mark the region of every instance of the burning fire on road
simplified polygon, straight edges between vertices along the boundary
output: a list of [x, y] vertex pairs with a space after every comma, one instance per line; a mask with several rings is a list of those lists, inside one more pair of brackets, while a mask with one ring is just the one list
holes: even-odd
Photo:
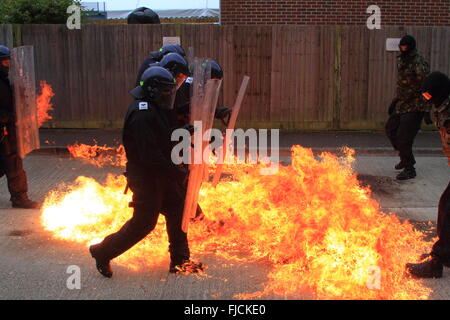
[[[244, 299], [257, 298], [273, 294], [289, 298], [299, 297], [303, 292], [311, 292], [319, 299], [427, 299], [431, 290], [405, 274], [403, 266], [431, 247], [409, 222], [402, 222], [394, 215], [382, 213], [379, 204], [371, 198], [370, 188], [361, 186], [352, 168], [353, 150], [348, 150], [342, 158], [325, 152], [317, 159], [311, 150], [296, 145], [292, 150], [292, 166], [280, 166], [277, 175], [260, 175], [260, 165], [225, 165], [226, 178], [214, 188], [210, 183], [204, 183], [200, 192], [199, 202], [206, 215], [206, 219], [191, 224], [189, 228], [190, 247], [193, 255], [214, 254], [230, 261], [238, 261], [265, 263], [271, 266], [267, 281], [259, 292], [244, 292], [235, 297]], [[56, 238], [88, 245], [100, 241], [107, 235], [119, 229], [131, 216], [132, 212], [128, 205], [132, 195], [123, 193], [126, 183], [125, 177], [110, 175], [103, 184], [86, 177], [79, 177], [73, 185], [63, 187], [50, 193], [45, 200], [42, 216], [42, 224]], [[160, 218], [157, 227], [146, 239], [118, 258], [114, 262], [136, 270], [168, 264], [167, 239], [164, 218]], [[77, 146], [71, 151], [74, 156], [78, 147], [78, 157], [96, 158], [96, 165], [107, 164], [124, 165], [99, 155], [113, 151]], [[373, 283], [374, 276], [379, 285], [374, 287], [367, 284]]]
[[107, 166], [108, 165], [113, 166], [124, 167], [127, 161], [126, 156], [125, 150], [123, 145], [114, 148], [105, 146], [93, 145], [94, 146], [80, 143], [75, 143], [77, 144], [67, 146], [67, 148], [72, 157], [82, 159], [89, 163], [99, 167]]

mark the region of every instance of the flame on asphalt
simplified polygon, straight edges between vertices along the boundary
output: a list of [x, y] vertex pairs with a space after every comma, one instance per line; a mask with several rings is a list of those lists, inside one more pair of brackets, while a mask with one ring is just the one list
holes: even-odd
[[[244, 299], [263, 297], [272, 294], [294, 299], [305, 292], [312, 292], [318, 299], [427, 299], [431, 290], [405, 274], [404, 263], [413, 261], [431, 245], [423, 240], [423, 235], [407, 222], [401, 222], [395, 215], [382, 212], [378, 203], [371, 198], [370, 188], [361, 186], [352, 168], [354, 150], [348, 149], [342, 158], [326, 152], [316, 158], [311, 150], [296, 145], [292, 149], [292, 166], [280, 166], [277, 175], [260, 176], [261, 165], [225, 165], [224, 172], [226, 177], [214, 189], [210, 183], [204, 183], [200, 193], [199, 203], [206, 215], [205, 220], [191, 224], [188, 233], [192, 255], [213, 254], [230, 261], [267, 263], [272, 268], [261, 290], [254, 292], [244, 292], [235, 296]], [[127, 206], [132, 194], [122, 194], [126, 184], [125, 176], [109, 175], [105, 183], [100, 183], [91, 178], [79, 177], [74, 184], [52, 191], [46, 198], [42, 215], [42, 224], [56, 238], [88, 245], [100, 241], [109, 234], [118, 230], [132, 215], [132, 210]], [[168, 245], [164, 219], [162, 215], [155, 230], [142, 241], [115, 261], [136, 270], [168, 264]], [[109, 157], [103, 164], [112, 164]], [[89, 153], [80, 153], [90, 158]], [[125, 164], [114, 160], [114, 164]]]

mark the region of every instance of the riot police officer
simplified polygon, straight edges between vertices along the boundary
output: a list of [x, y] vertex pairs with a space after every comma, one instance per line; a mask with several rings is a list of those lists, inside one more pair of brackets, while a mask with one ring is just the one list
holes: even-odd
[[136, 86], [138, 86], [143, 73], [147, 69], [151, 66], [158, 62], [160, 62], [167, 54], [172, 53], [177, 53], [183, 57], [187, 56], [186, 55], [184, 49], [179, 45], [175, 44], [171, 44], [169, 45], [165, 45], [161, 47], [158, 51], [154, 51], [150, 53], [150, 57], [146, 58], [142, 64], [141, 65], [138, 72], [136, 82]]
[[171, 72], [177, 82], [177, 89], [179, 89], [185, 81], [191, 74], [189, 68], [188, 62], [184, 57], [177, 53], [170, 53], [165, 55], [158, 64], [158, 66], [162, 67]]
[[9, 48], [0, 45], [0, 177], [6, 175], [9, 190], [11, 197], [12, 207], [28, 209], [39, 208], [40, 204], [30, 200], [27, 193], [28, 189], [26, 173], [23, 169], [22, 159], [18, 156], [16, 131], [15, 124], [15, 116], [13, 94], [9, 79], [10, 52]]
[[171, 153], [172, 147], [170, 122], [168, 116], [172, 109], [177, 86], [176, 81], [170, 72], [160, 66], [155, 66], [148, 69], [143, 73], [140, 85], [131, 91], [134, 100], [130, 106], [126, 115], [123, 132], [123, 142], [127, 156], [126, 175], [129, 187], [133, 193], [133, 200], [129, 205], [134, 208], [133, 216], [119, 231], [106, 237], [101, 243], [90, 247], [90, 254], [95, 258], [98, 271], [105, 277], [112, 277], [112, 271], [109, 261], [125, 252], [149, 234], [155, 227], [160, 213], [165, 214], [169, 243], [169, 249], [171, 261], [169, 271], [173, 273], [188, 269], [195, 272], [203, 269], [203, 264], [190, 261], [190, 253], [188, 245], [187, 234], [182, 231], [182, 220], [185, 196], [181, 186], [187, 178], [187, 172], [173, 163], [171, 159]]
[[[191, 94], [191, 85], [193, 81], [193, 78], [187, 78], [183, 83], [177, 92], [175, 103], [175, 109], [180, 119], [186, 123], [189, 123], [189, 118]], [[209, 61], [211, 68], [211, 79], [223, 79], [223, 70], [219, 63], [213, 60]], [[227, 118], [231, 113], [231, 109], [224, 107], [220, 107], [216, 109], [215, 116], [216, 119], [223, 120]]]

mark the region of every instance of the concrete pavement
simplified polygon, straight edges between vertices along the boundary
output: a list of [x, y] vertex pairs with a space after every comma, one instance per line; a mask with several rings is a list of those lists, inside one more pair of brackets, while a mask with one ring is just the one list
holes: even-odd
[[[365, 154], [369, 154], [396, 155], [384, 133], [379, 131], [375, 132], [347, 131], [332, 131], [328, 132], [280, 132], [280, 154], [286, 156], [290, 155], [289, 151], [292, 145], [301, 145], [305, 147], [311, 148], [316, 151], [326, 151], [337, 152], [344, 146], [350, 147], [356, 150], [360, 155]], [[86, 129], [40, 129], [41, 149], [39, 154], [52, 154], [64, 152], [67, 145], [71, 145], [77, 142], [91, 145], [97, 143], [98, 145], [114, 147], [121, 143], [122, 139], [120, 130]], [[439, 134], [435, 131], [421, 131], [416, 138], [414, 146], [415, 153], [419, 155], [442, 155], [440, 140]]]
[[[271, 267], [262, 263], [230, 263], [212, 255], [197, 257], [208, 265], [208, 278], [197, 278], [192, 276], [168, 275], [166, 265], [137, 273], [126, 268], [114, 265], [114, 269], [117, 275], [113, 281], [101, 277], [97, 272], [85, 246], [53, 239], [50, 233], [43, 230], [39, 220], [40, 215], [38, 210], [25, 210], [11, 209], [5, 179], [0, 179], [0, 275], [0, 299], [187, 299], [232, 299], [236, 293], [260, 291]], [[358, 156], [354, 168], [359, 174], [362, 183], [371, 185], [374, 195], [384, 209], [395, 213], [403, 218], [415, 220], [418, 226], [427, 226], [430, 232], [434, 232], [434, 224], [428, 224], [428, 220], [435, 221], [437, 212], [436, 206], [440, 195], [448, 183], [450, 175], [450, 168], [446, 166], [445, 158], [437, 156], [419, 156], [417, 165], [418, 177], [413, 180], [402, 182], [394, 181], [396, 157], [379, 156]], [[47, 193], [62, 182], [69, 183], [80, 175], [90, 176], [102, 182], [108, 173], [121, 173], [123, 169], [110, 167], [103, 169], [86, 164], [79, 160], [66, 157], [44, 156], [35, 156], [26, 157], [25, 164], [29, 179], [30, 195], [33, 199], [42, 201]], [[433, 289], [432, 299], [450, 299], [450, 270], [446, 269], [443, 280], [427, 280], [423, 283]], [[70, 290], [65, 286], [68, 277], [67, 268], [72, 265], [78, 265], [81, 270], [81, 290]], [[267, 299], [283, 299], [278, 296], [271, 296]], [[310, 298], [313, 296], [304, 295], [296, 298]]]

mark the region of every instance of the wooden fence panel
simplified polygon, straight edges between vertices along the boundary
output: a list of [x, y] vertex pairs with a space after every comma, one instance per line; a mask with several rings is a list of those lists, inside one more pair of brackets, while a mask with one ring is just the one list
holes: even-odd
[[[162, 36], [179, 36], [185, 50], [193, 46], [195, 56], [217, 60], [223, 66], [225, 77], [218, 105], [232, 106], [243, 76], [248, 74], [251, 78], [238, 123], [248, 127], [275, 127], [291, 129], [382, 129], [387, 116], [386, 110], [395, 90], [397, 52], [387, 52], [385, 47], [386, 37], [400, 37], [408, 32], [417, 38], [420, 53], [430, 61], [432, 70], [439, 70], [450, 74], [450, 27], [384, 27], [380, 30], [369, 30], [364, 26], [308, 26], [286, 25], [264, 26], [178, 25], [174, 24], [152, 25], [90, 25], [82, 25], [82, 30], [69, 30], [63, 25], [20, 25], [21, 44], [35, 46], [37, 80], [45, 80], [52, 85], [56, 94], [54, 101], [55, 109], [50, 126], [61, 127], [102, 128], [121, 127], [124, 114], [131, 99], [129, 91], [135, 85], [137, 69], [150, 52], [162, 46]], [[0, 42], [12, 43], [12, 27], [0, 25]]]
[[13, 37], [12, 26], [10, 25], [0, 25], [0, 45], [4, 45], [10, 48], [13, 46]]
[[386, 38], [396, 38], [401, 37], [401, 31], [396, 27], [387, 27], [380, 30], [375, 30], [369, 34], [369, 47], [368, 54], [369, 54], [367, 79], [369, 79], [367, 90], [368, 102], [368, 109], [367, 118], [360, 121], [367, 123], [376, 121], [381, 129], [387, 118], [387, 109], [395, 94], [396, 82], [396, 68], [398, 51], [390, 52], [386, 51]]

